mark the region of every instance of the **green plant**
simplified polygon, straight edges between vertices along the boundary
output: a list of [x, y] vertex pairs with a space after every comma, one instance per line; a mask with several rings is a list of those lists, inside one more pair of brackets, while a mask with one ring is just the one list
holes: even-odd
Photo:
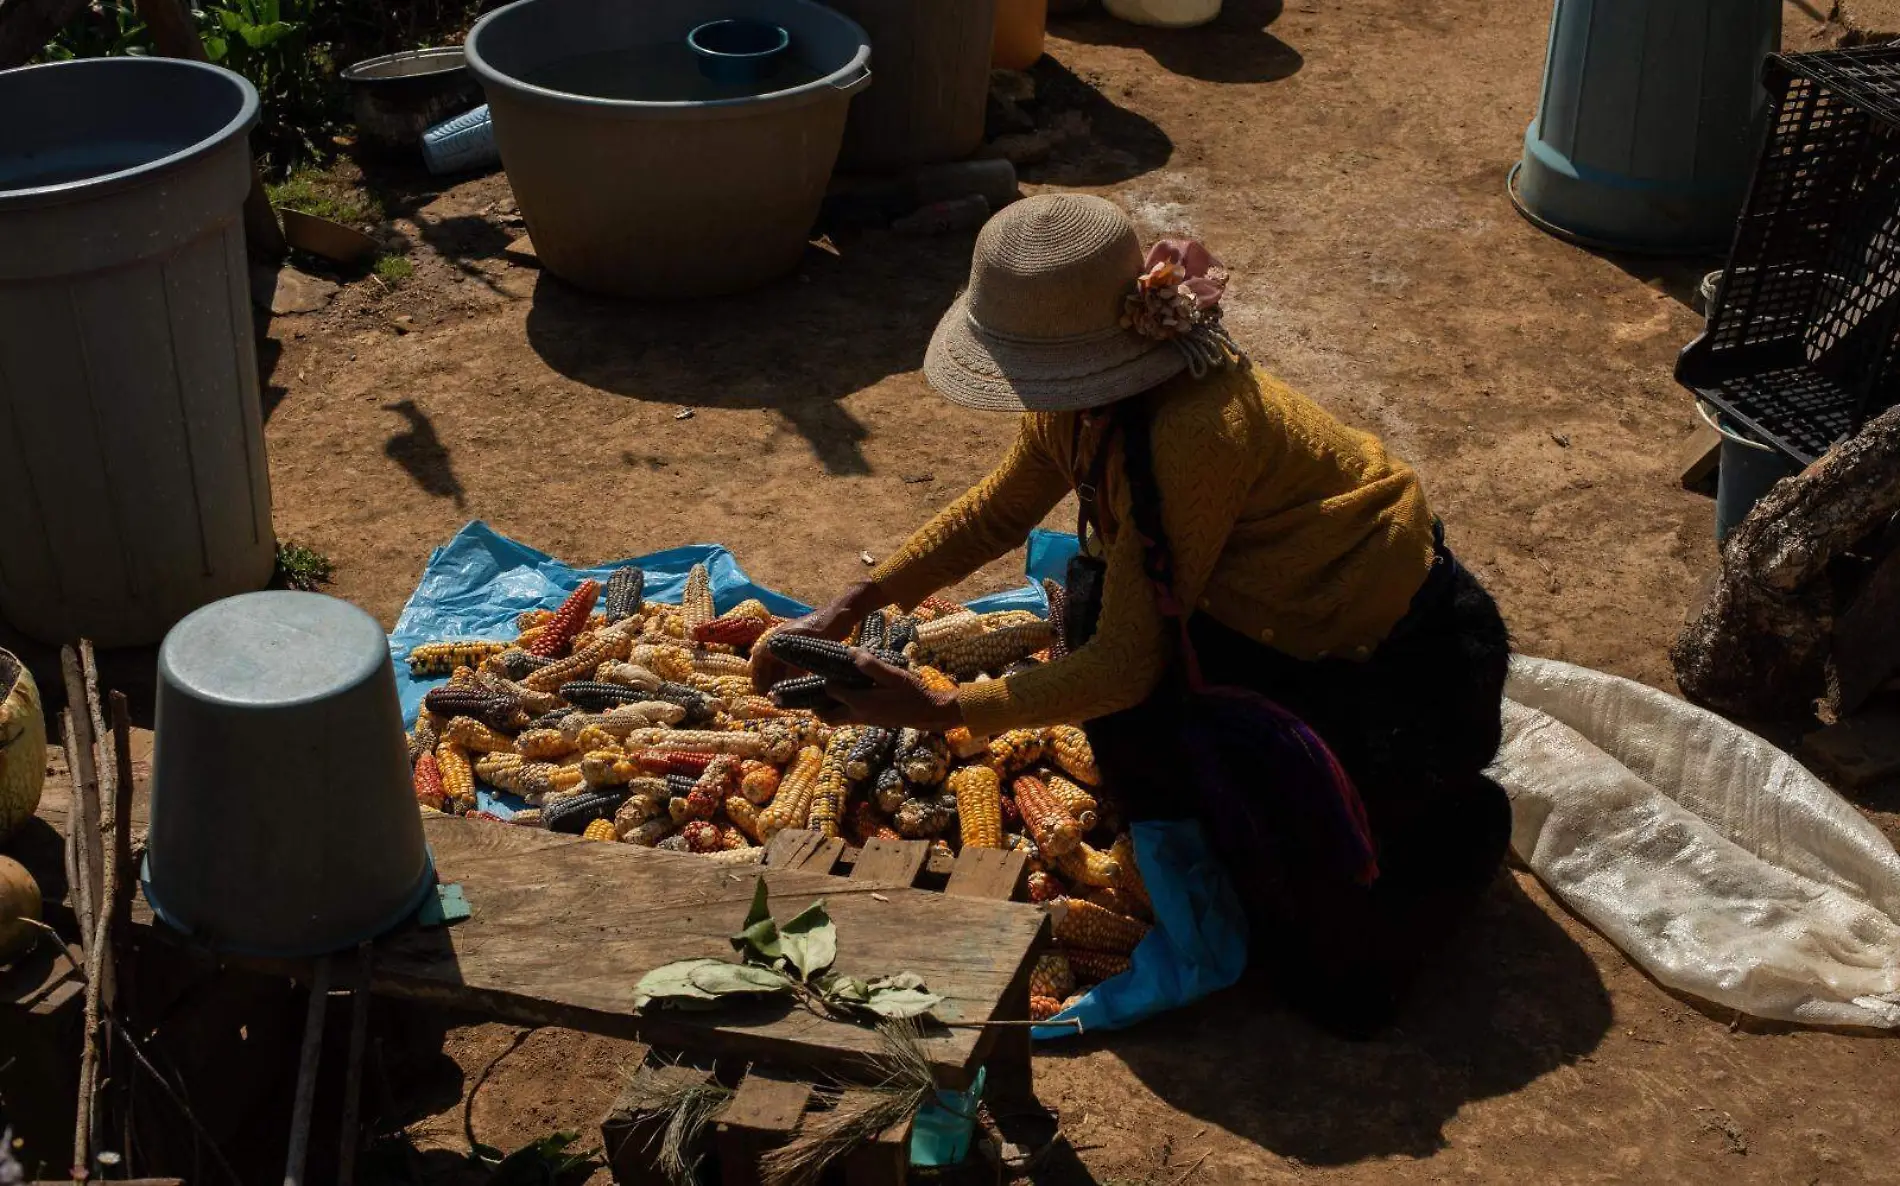
[[382, 254], [376, 260], [373, 267], [375, 275], [389, 284], [398, 284], [412, 277], [414, 273], [414, 266], [407, 257], [397, 254]]
[[273, 206], [293, 210], [353, 226], [377, 223], [383, 219], [383, 208], [375, 196], [340, 178], [313, 168], [305, 167], [294, 171], [281, 181], [266, 185], [267, 195]]
[[329, 583], [334, 574], [334, 564], [326, 555], [293, 542], [279, 542], [277, 557], [277, 572], [285, 585], [292, 589], [314, 592], [320, 585]]

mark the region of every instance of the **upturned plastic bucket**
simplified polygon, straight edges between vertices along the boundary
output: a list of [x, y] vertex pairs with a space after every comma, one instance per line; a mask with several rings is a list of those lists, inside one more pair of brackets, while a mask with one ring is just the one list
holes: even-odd
[[258, 118], [258, 94], [242, 77], [214, 66], [165, 58], [121, 57], [77, 60], [0, 72], [0, 614], [42, 642], [60, 643], [84, 636], [103, 647], [152, 644], [183, 615], [218, 598], [264, 586], [273, 572], [275, 553], [242, 209], [253, 176], [247, 134]]
[[374, 618], [346, 602], [313, 593], [270, 591], [229, 598], [190, 614], [167, 635], [159, 651], [155, 744], [145, 896], [162, 921], [214, 950], [290, 958], [337, 951], [374, 937], [408, 918], [434, 881], [411, 785], [402, 720], [386, 638]]
[[1741, 523], [1776, 483], [1800, 472], [1800, 466], [1778, 450], [1752, 439], [1727, 424], [1699, 401], [1696, 410], [1706, 423], [1722, 435], [1717, 482], [1715, 535], [1719, 545]]

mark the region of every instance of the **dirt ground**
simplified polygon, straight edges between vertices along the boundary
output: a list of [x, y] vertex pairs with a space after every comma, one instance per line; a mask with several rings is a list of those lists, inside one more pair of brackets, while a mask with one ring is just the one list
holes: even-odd
[[[1232, 0], [1216, 25], [1188, 33], [1141, 30], [1098, 16], [1059, 22], [1037, 76], [1045, 94], [1082, 112], [1093, 130], [1026, 179], [1114, 196], [1150, 232], [1201, 235], [1233, 268], [1229, 324], [1258, 360], [1415, 462], [1461, 556], [1496, 591], [1521, 648], [1670, 687], [1666, 648], [1714, 567], [1711, 502], [1677, 487], [1677, 451], [1694, 423], [1671, 363], [1699, 325], [1685, 298], [1712, 261], [1651, 262], [1594, 256], [1540, 234], [1513, 213], [1503, 183], [1537, 99], [1549, 5], [1545, 0]], [[408, 282], [354, 281], [324, 313], [276, 319], [266, 355], [277, 532], [329, 554], [339, 565], [334, 590], [392, 623], [431, 549], [472, 518], [575, 562], [591, 562], [695, 541], [724, 542], [757, 579], [814, 600], [855, 577], [998, 458], [1014, 425], [934, 399], [916, 373], [930, 329], [962, 281], [971, 239], [837, 233], [837, 255], [813, 250], [795, 279], [709, 306], [641, 307], [590, 299], [501, 253], [522, 229], [499, 174], [432, 191], [415, 178], [378, 182], [417, 270]], [[1353, 1046], [1318, 1035], [1247, 984], [1135, 1030], [1050, 1047], [1037, 1066], [1043, 1098], [1061, 1111], [1076, 1154], [1041, 1175], [1048, 1182], [1145, 1183], [1539, 1181], [1838, 1183], [1893, 1181], [1900, 1158], [1900, 1045], [1874, 1038], [1732, 1026], [1664, 993], [1520, 872], [1502, 876], [1476, 924], [1418, 993], [1397, 1034]], [[497, 1066], [471, 1113], [482, 1140], [507, 1147], [561, 1126], [591, 1130], [618, 1087], [623, 1049], [603, 1040], [544, 1030]], [[454, 1029], [445, 1048], [467, 1084], [510, 1040], [508, 1026]], [[420, 1144], [460, 1145], [460, 1103], [411, 1127]], [[1841, 32], [1789, 7], [1788, 43], [1817, 48]], [[973, 580], [972, 591], [1016, 583], [1021, 558], [1007, 557]]]

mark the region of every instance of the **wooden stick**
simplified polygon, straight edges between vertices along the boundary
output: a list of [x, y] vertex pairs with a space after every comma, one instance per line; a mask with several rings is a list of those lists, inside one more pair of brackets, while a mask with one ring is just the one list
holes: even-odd
[[[131, 905], [137, 880], [133, 859], [131, 833], [133, 803], [136, 783], [131, 752], [129, 705], [124, 693], [113, 691], [110, 695], [115, 775], [115, 794], [113, 804], [114, 831], [111, 838], [113, 859], [118, 871], [118, 894], [109, 902], [114, 913], [115, 933], [122, 943], [129, 938]], [[114, 970], [122, 977], [128, 968], [120, 967]]]
[[96, 922], [96, 911], [103, 894], [103, 853], [98, 828], [98, 786], [93, 734], [89, 704], [77, 654], [70, 646], [61, 651], [62, 669], [72, 729], [71, 743], [67, 756], [73, 787], [73, 810], [69, 825], [82, 849], [86, 912], [81, 919], [81, 943], [90, 944]]
[[315, 1092], [331, 973], [331, 959], [326, 956], [317, 959], [312, 978], [293, 1106], [293, 1110], [283, 1186], [303, 1186]]
[[[162, 56], [203, 62], [208, 60], [203, 44], [180, 0], [136, 0], [136, 10], [152, 36], [154, 45]], [[253, 159], [251, 186], [244, 203], [244, 216], [248, 246], [253, 255], [273, 261], [281, 260], [287, 254], [287, 244], [263, 186], [261, 175]]]
[[[70, 646], [62, 649], [62, 672], [68, 697], [67, 714], [72, 735], [68, 763], [73, 772], [74, 812], [68, 825], [85, 857], [86, 909], [80, 921], [86, 968], [83, 1041], [71, 1171], [77, 1181], [90, 1178], [90, 1154], [99, 1117], [95, 1102], [100, 1059], [101, 992], [110, 973], [106, 955], [112, 899], [117, 890], [117, 869], [108, 866], [104, 856], [99, 768], [92, 745], [104, 730], [96, 687], [96, 663], [90, 642], [81, 640], [77, 657]], [[116, 793], [110, 801], [116, 811]]]
[[367, 941], [360, 944], [357, 950], [358, 981], [353, 990], [351, 1026], [349, 1037], [337, 1176], [337, 1186], [353, 1186], [355, 1161], [358, 1150], [360, 1101], [370, 999], [371, 968], [373, 945]]
[[80, 843], [81, 829], [78, 825], [79, 777], [73, 755], [77, 749], [73, 717], [69, 708], [61, 713], [62, 745], [67, 756], [67, 770], [72, 792], [73, 809], [67, 820], [65, 854], [68, 891], [79, 927], [82, 950], [89, 937], [86, 924], [90, 917], [90, 878], [85, 864], [86, 854], [84, 846]]

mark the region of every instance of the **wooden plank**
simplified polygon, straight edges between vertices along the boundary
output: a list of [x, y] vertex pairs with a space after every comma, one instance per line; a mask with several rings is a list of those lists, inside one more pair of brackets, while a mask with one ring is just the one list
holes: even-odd
[[1882, 561], [1835, 624], [1828, 667], [1828, 692], [1823, 705], [1823, 719], [1838, 721], [1861, 707], [1889, 677], [1900, 671], [1900, 630], [1894, 627], [1900, 620], [1900, 546], [1896, 546]]
[[1697, 425], [1692, 435], [1678, 447], [1677, 462], [1681, 486], [1690, 491], [1707, 492], [1718, 470], [1722, 438], [1720, 433], [1698, 419]]
[[831, 875], [837, 866], [846, 847], [845, 841], [837, 838], [826, 839], [820, 838], [819, 843], [796, 868], [804, 872], [821, 875]]
[[654, 1163], [670, 1117], [669, 1104], [683, 1090], [711, 1081], [712, 1072], [694, 1066], [650, 1063], [639, 1066], [601, 1124], [602, 1144], [614, 1181], [622, 1186], [670, 1186], [669, 1180]]
[[768, 843], [763, 862], [767, 867], [798, 869], [823, 844], [823, 838], [818, 832], [802, 829], [787, 829], [779, 831]]
[[[379, 994], [475, 1010], [527, 1024], [549, 1024], [641, 1040], [663, 1048], [759, 1061], [788, 1070], [859, 1074], [882, 1047], [876, 1031], [771, 1004], [733, 1005], [713, 1013], [633, 1012], [634, 987], [644, 973], [663, 963], [695, 957], [732, 958], [728, 937], [745, 915], [757, 871], [726, 868], [691, 856], [446, 816], [431, 816], [423, 824], [441, 881], [462, 883], [473, 916], [450, 927], [400, 931], [377, 942], [372, 985]], [[822, 897], [839, 929], [839, 969], [870, 974], [893, 967], [913, 971], [945, 998], [936, 1013], [945, 1022], [987, 1020], [1027, 963], [1047, 924], [1036, 907], [909, 889], [882, 889], [886, 902], [873, 901], [871, 885], [798, 870], [769, 868], [766, 873], [773, 913], [786, 919]], [[965, 1087], [978, 1064], [972, 1059], [983, 1030], [958, 1028], [937, 1032], [923, 1040], [943, 1087]]]
[[[909, 1146], [914, 1119], [913, 1115], [883, 1131], [873, 1140], [857, 1147], [846, 1154], [843, 1164], [845, 1186], [906, 1186], [909, 1163]], [[853, 1097], [860, 1093], [847, 1092], [840, 1102], [839, 1108], [849, 1108], [858, 1103]]]
[[1020, 851], [966, 847], [958, 856], [944, 893], [951, 895], [1009, 901], [1024, 892], [1028, 870], [1026, 855]]
[[785, 1143], [795, 1132], [812, 1098], [811, 1084], [755, 1069], [741, 1081], [733, 1098], [721, 1114], [715, 1135], [723, 1186], [759, 1186], [761, 1179], [759, 1161], [764, 1153]]
[[912, 885], [922, 870], [929, 855], [929, 843], [924, 841], [892, 841], [873, 838], [863, 846], [851, 876], [855, 880], [867, 880], [905, 887]]

